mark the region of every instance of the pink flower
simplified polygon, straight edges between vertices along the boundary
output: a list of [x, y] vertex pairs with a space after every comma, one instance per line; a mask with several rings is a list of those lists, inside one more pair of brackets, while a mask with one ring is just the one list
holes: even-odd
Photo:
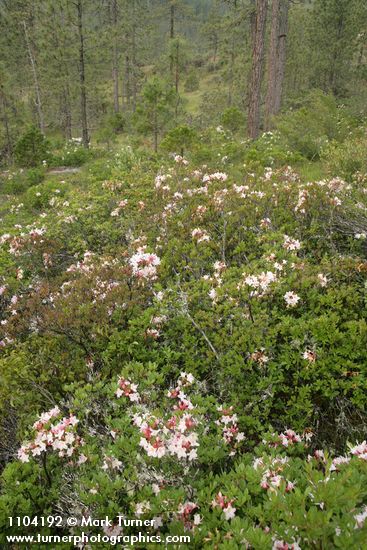
[[351, 454], [352, 454], [363, 460], [367, 460], [367, 442], [365, 441], [364, 441], [360, 444], [355, 446], [350, 449]]
[[289, 251], [295, 251], [300, 249], [301, 248], [301, 244], [300, 241], [297, 240], [292, 238], [287, 235], [284, 235], [284, 239], [283, 248], [284, 248]]
[[234, 501], [234, 499], [231, 500], [226, 496], [219, 492], [215, 497], [211, 504], [213, 508], [217, 507], [221, 508], [225, 516], [226, 520], [232, 519], [235, 515], [236, 509], [232, 505]]
[[310, 363], [314, 363], [316, 360], [316, 354], [314, 351], [310, 350], [305, 350], [305, 351], [302, 356], [303, 358], [304, 359], [310, 362]]
[[132, 268], [133, 273], [136, 277], [145, 279], [150, 280], [155, 280], [157, 276], [157, 268], [160, 264], [160, 258], [156, 255], [152, 253], [148, 253], [140, 251], [134, 255], [130, 258], [129, 262]]
[[210, 238], [206, 231], [199, 228], [195, 228], [192, 232], [192, 237], [197, 240], [198, 243], [205, 242], [210, 240]]
[[119, 378], [118, 383], [118, 388], [115, 393], [118, 399], [119, 398], [124, 395], [126, 397], [128, 397], [131, 402], [138, 402], [140, 399], [139, 393], [137, 391], [137, 385], [132, 383], [128, 380], [124, 378]]
[[295, 542], [291, 544], [289, 544], [285, 542], [282, 540], [275, 540], [273, 545], [272, 550], [301, 550], [301, 547]]

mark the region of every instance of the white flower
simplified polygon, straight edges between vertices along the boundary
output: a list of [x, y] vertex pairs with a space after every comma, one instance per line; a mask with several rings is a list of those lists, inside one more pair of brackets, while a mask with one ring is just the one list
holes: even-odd
[[230, 505], [223, 509], [223, 512], [227, 521], [235, 517], [236, 508], [235, 508]]
[[310, 362], [310, 363], [314, 363], [316, 359], [316, 353], [313, 351], [308, 349], [306, 350], [305, 350], [302, 356], [303, 358], [304, 359]]
[[151, 509], [150, 503], [147, 501], [142, 501], [144, 502], [136, 503], [135, 507], [136, 509], [136, 515], [140, 516], [141, 515], [145, 513]]
[[356, 528], [362, 528], [364, 525], [364, 523], [367, 518], [367, 506], [365, 506], [364, 510], [360, 513], [355, 515], [354, 518], [356, 521]]
[[328, 280], [327, 276], [321, 273], [320, 273], [317, 275], [319, 283], [321, 287], [326, 287], [329, 281]]
[[300, 241], [292, 238], [287, 235], [284, 235], [284, 239], [283, 248], [284, 248], [289, 251], [293, 251], [298, 250], [301, 248], [301, 244]]
[[157, 529], [163, 525], [163, 521], [161, 516], [154, 516], [152, 520], [154, 529]]
[[208, 292], [208, 296], [212, 299], [210, 300], [215, 301], [217, 297], [217, 292], [215, 288], [213, 288]]
[[300, 301], [300, 297], [295, 293], [291, 291], [289, 291], [284, 295], [284, 299], [287, 305], [287, 307], [295, 307], [298, 303]]
[[196, 228], [191, 232], [192, 238], [196, 239], [198, 243], [208, 241], [210, 240], [210, 236], [208, 235], [206, 231], [199, 228]]

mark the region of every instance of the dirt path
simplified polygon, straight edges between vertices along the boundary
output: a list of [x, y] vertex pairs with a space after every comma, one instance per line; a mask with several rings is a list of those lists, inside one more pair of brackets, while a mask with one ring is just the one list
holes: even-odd
[[70, 174], [77, 173], [81, 171], [81, 168], [77, 167], [60, 167], [58, 168], [52, 169], [48, 171], [48, 174], [52, 175], [55, 174], [55, 175], [62, 174]]

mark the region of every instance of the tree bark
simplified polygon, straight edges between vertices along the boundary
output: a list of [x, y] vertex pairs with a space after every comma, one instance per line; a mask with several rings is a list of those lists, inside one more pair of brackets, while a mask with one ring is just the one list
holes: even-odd
[[178, 95], [179, 89], [179, 43], [178, 39], [176, 43], [176, 47], [175, 66], [176, 64], [175, 71], [175, 90]]
[[275, 114], [279, 112], [281, 107], [282, 96], [284, 79], [286, 62], [286, 45], [288, 30], [288, 21], [289, 7], [290, 3], [289, 0], [281, 0], [280, 21], [279, 27], [278, 50], [278, 67], [276, 83], [275, 106]]
[[253, 34], [253, 44], [252, 63], [250, 87], [248, 114], [248, 134], [251, 139], [255, 139], [258, 137], [260, 128], [260, 113], [261, 91], [261, 86], [263, 73], [264, 55], [265, 30], [266, 26], [267, 6], [267, 0], [256, 0], [255, 7], [255, 12]]
[[57, 14], [56, 9], [56, 5], [50, 4], [53, 24], [52, 23], [51, 31], [54, 38], [53, 49], [54, 47], [54, 58], [57, 62], [57, 72], [60, 73], [60, 87], [61, 91], [60, 98], [60, 112], [61, 118], [60, 123], [65, 139], [70, 140], [72, 137], [72, 111], [71, 104], [70, 83], [69, 64], [65, 52], [67, 45], [65, 38], [59, 35], [60, 27], [64, 27], [69, 24], [68, 18], [64, 17], [66, 15], [61, 4], [60, 10]]
[[64, 134], [66, 139], [71, 140], [72, 136], [72, 120], [71, 109], [70, 90], [68, 81], [67, 79], [64, 86], [63, 97], [63, 118]]
[[125, 59], [125, 95], [127, 106], [130, 107], [131, 97], [131, 77], [130, 62], [130, 58], [128, 54], [126, 54]]
[[155, 106], [154, 115], [154, 152], [157, 153], [158, 151], [158, 123], [157, 106]]
[[134, 112], [136, 110], [137, 98], [137, 62], [136, 57], [137, 59], [136, 36], [136, 20], [137, 16], [136, 11], [136, 2], [137, 1], [133, 0], [132, 26], [131, 44], [132, 48], [131, 54], [132, 64], [132, 107]]
[[8, 106], [6, 97], [2, 86], [0, 86], [0, 97], [1, 99], [3, 116], [2, 116], [5, 133], [6, 139], [6, 156], [9, 163], [12, 156], [12, 143], [10, 135], [9, 123], [8, 116]]
[[[228, 108], [232, 106], [233, 93], [235, 73], [235, 62], [236, 54], [235, 56], [236, 46], [236, 42], [235, 23], [234, 24], [232, 30], [231, 28], [232, 36], [231, 47], [229, 67], [229, 74], [228, 97], [227, 102]], [[233, 6], [233, 21], [236, 22], [237, 16], [237, 0], [235, 0]]]
[[[172, 42], [175, 37], [175, 6], [173, 0], [171, 0], [170, 11], [170, 38]], [[170, 73], [173, 80], [174, 62], [173, 57], [173, 53], [171, 50], [170, 57]]]
[[111, 20], [113, 31], [112, 59], [112, 73], [113, 83], [114, 105], [114, 109], [115, 113], [118, 113], [120, 109], [119, 98], [119, 79], [118, 56], [117, 29], [118, 15], [117, 4], [117, 0], [111, 0], [110, 8], [111, 10]]
[[269, 49], [268, 72], [268, 77], [267, 92], [265, 110], [265, 128], [270, 130], [272, 117], [280, 111], [286, 60], [286, 42], [288, 23], [289, 0], [273, 0], [272, 5], [272, 22]]
[[39, 82], [38, 73], [35, 56], [33, 51], [31, 42], [29, 37], [27, 25], [23, 19], [23, 24], [25, 40], [27, 48], [28, 54], [30, 60], [34, 83], [35, 92], [36, 96], [36, 105], [39, 127], [43, 135], [45, 131], [44, 118], [41, 98], [41, 94]]
[[81, 114], [82, 132], [82, 142], [84, 147], [87, 148], [89, 147], [89, 136], [88, 132], [87, 109], [86, 84], [85, 81], [85, 54], [84, 41], [83, 18], [83, 4], [82, 0], [78, 0], [77, 4], [78, 18], [79, 46], [79, 67], [80, 89]]
[[171, 0], [170, 13], [170, 36], [171, 40], [173, 40], [175, 36], [175, 6], [173, 2]]

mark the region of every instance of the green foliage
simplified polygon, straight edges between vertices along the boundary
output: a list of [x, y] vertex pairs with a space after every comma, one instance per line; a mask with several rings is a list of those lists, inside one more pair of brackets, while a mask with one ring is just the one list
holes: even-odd
[[199, 90], [200, 86], [200, 81], [198, 76], [196, 72], [194, 71], [190, 71], [186, 78], [185, 82], [184, 87], [185, 92], [191, 92]]
[[295, 151], [290, 151], [284, 142], [279, 132], [266, 132], [254, 142], [248, 142], [248, 148], [245, 153], [245, 159], [251, 169], [261, 169], [270, 166], [282, 166], [302, 160], [302, 157], [300, 153]]
[[56, 153], [51, 156], [50, 165], [56, 167], [78, 167], [84, 164], [93, 157], [94, 153], [92, 149], [86, 149], [78, 142], [71, 140], [66, 143], [62, 149]]
[[39, 184], [44, 180], [46, 173], [46, 167], [36, 167], [38, 168], [22, 169], [15, 171], [10, 171], [4, 174], [4, 176], [1, 182], [1, 193], [18, 195], [23, 193], [30, 187]]
[[125, 119], [121, 113], [112, 113], [106, 118], [105, 122], [101, 124], [96, 134], [96, 139], [97, 143], [102, 143], [108, 146], [116, 142], [117, 136], [119, 134], [125, 129]]
[[176, 99], [176, 95], [175, 91], [170, 84], [168, 84], [157, 77], [153, 77], [144, 87], [142, 91], [142, 101], [137, 108], [134, 119], [136, 127], [140, 132], [150, 132], [153, 136], [154, 150], [157, 151], [159, 137], [171, 120]]
[[[119, 380], [107, 385], [100, 382], [86, 384], [82, 387], [72, 384], [69, 389], [73, 397], [63, 412], [52, 409], [28, 433], [29, 440], [39, 441], [38, 433], [58, 441], [51, 429], [74, 417], [75, 422], [66, 429], [69, 435], [67, 446], [72, 452], [67, 456], [55, 446], [44, 449], [34, 455], [31, 450], [38, 447], [40, 443], [23, 444], [23, 464], [18, 460], [7, 466], [2, 475], [2, 493], [0, 497], [0, 523], [2, 536], [21, 532], [25, 528], [9, 527], [9, 517], [43, 515], [79, 516], [79, 501], [92, 510], [95, 518], [109, 518], [116, 524], [118, 515], [162, 520], [154, 529], [163, 536], [189, 533], [191, 541], [188, 548], [197, 548], [209, 544], [224, 547], [231, 532], [231, 548], [242, 548], [244, 540], [256, 550], [272, 550], [274, 544], [307, 546], [311, 537], [315, 545], [344, 548], [346, 544], [361, 549], [366, 535], [365, 513], [367, 472], [366, 461], [358, 453], [363, 446], [348, 449], [345, 456], [333, 457], [327, 452], [311, 449], [312, 434], [306, 432], [300, 435], [290, 429], [280, 434], [272, 432], [264, 433], [262, 442], [249, 452], [238, 450], [247, 444], [246, 439], [225, 439], [222, 432], [230, 427], [237, 434], [237, 416], [231, 408], [217, 407], [218, 403], [206, 390], [205, 385], [182, 373], [177, 382], [192, 408], [184, 410], [175, 408], [177, 386], [166, 387], [155, 363], [131, 362], [125, 365]], [[168, 455], [151, 456], [141, 442], [145, 440], [154, 450], [155, 431], [164, 434], [163, 421], [191, 420], [179, 437], [187, 437], [187, 430], [197, 433], [195, 448], [198, 456], [191, 460]], [[27, 535], [39, 532], [43, 534], [68, 533], [66, 526], [58, 527], [30, 524]], [[135, 376], [140, 382], [132, 392], [130, 380]], [[88, 529], [88, 534], [101, 532], [101, 527], [95, 526]], [[125, 526], [123, 534], [134, 534], [134, 527]], [[84, 530], [82, 525], [73, 530], [74, 536]], [[122, 534], [122, 530], [115, 526], [113, 537]], [[175, 428], [166, 429], [169, 438]], [[123, 387], [120, 395], [115, 389]]]
[[236, 107], [229, 107], [223, 111], [221, 118], [221, 122], [224, 127], [225, 128], [233, 132], [238, 132], [239, 130], [244, 128], [245, 119], [244, 114], [241, 110]]
[[325, 162], [327, 168], [331, 175], [338, 175], [350, 182], [353, 176], [356, 172], [366, 173], [367, 169], [367, 140], [365, 134], [365, 129], [361, 128], [358, 134], [354, 134], [347, 138], [344, 142], [340, 143], [333, 141], [326, 146], [322, 152], [322, 158]]
[[46, 171], [45, 168], [35, 168], [27, 170], [26, 175], [26, 180], [30, 187], [31, 186], [36, 185], [40, 183], [44, 180]]
[[[0, 255], [1, 356], [0, 361], [0, 460], [3, 467], [0, 496], [0, 527], [2, 535], [11, 533], [9, 515], [80, 515], [80, 502], [97, 517], [123, 515], [134, 517], [144, 502], [150, 502], [143, 518], [162, 516], [161, 534], [191, 533], [193, 548], [217, 547], [272, 549], [276, 540], [306, 548], [311, 537], [319, 547], [363, 547], [367, 522], [363, 522], [366, 493], [365, 444], [348, 451], [356, 441], [364, 441], [367, 423], [366, 370], [367, 362], [365, 208], [365, 175], [361, 172], [347, 183], [338, 177], [317, 177], [324, 166], [309, 164], [287, 146], [281, 133], [265, 133], [256, 142], [244, 141], [220, 125], [200, 132], [183, 123], [167, 133], [161, 147], [171, 152], [190, 151], [186, 158], [155, 155], [126, 141], [112, 152], [93, 150], [86, 166], [74, 174], [50, 175], [44, 182], [24, 187], [22, 196], [2, 196]], [[78, 421], [67, 434], [75, 446], [66, 457], [56, 446], [36, 447], [37, 432], [51, 428], [76, 415]], [[148, 445], [156, 431], [167, 442], [182, 421], [196, 433], [177, 457], [168, 442], [161, 458]], [[51, 420], [34, 421], [57, 403], [61, 411]], [[232, 520], [222, 509], [224, 496], [234, 509]], [[301, 158], [304, 178], [288, 165]], [[348, 139], [363, 140], [363, 130]], [[188, 502], [194, 503], [194, 510], [182, 512]], [[7, 181], [21, 176], [8, 172]], [[338, 148], [348, 147], [346, 138]]]
[[125, 119], [122, 113], [112, 113], [108, 118], [108, 122], [112, 129], [116, 134], [123, 132], [125, 128]]
[[194, 128], [186, 125], [182, 125], [176, 127], [166, 134], [164, 139], [160, 145], [162, 149], [170, 152], [174, 152], [179, 153], [183, 155], [188, 151], [190, 151], [198, 142], [198, 138], [197, 133]]
[[14, 152], [16, 161], [19, 166], [26, 167], [34, 167], [40, 165], [43, 161], [47, 161], [49, 155], [48, 148], [48, 143], [47, 141], [41, 132], [36, 126], [31, 126], [25, 133], [16, 143]]
[[331, 140], [341, 141], [347, 136], [349, 129], [350, 122], [342, 107], [339, 107], [333, 96], [314, 91], [308, 95], [299, 107], [289, 111], [283, 115], [279, 116], [276, 122], [276, 128], [284, 138], [289, 148], [301, 154], [308, 159], [315, 160], [319, 158], [323, 150]]

